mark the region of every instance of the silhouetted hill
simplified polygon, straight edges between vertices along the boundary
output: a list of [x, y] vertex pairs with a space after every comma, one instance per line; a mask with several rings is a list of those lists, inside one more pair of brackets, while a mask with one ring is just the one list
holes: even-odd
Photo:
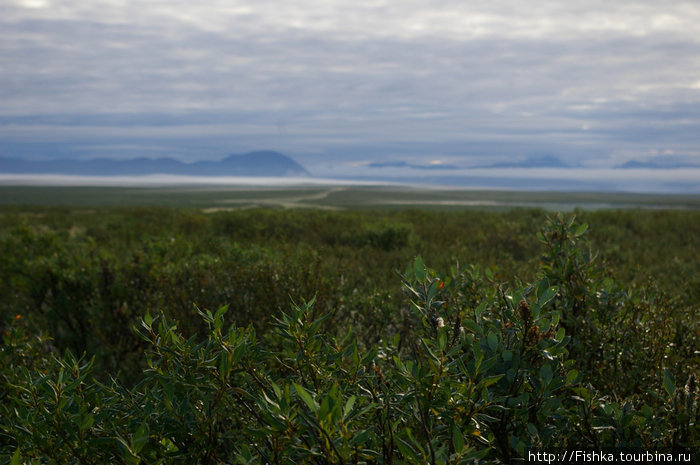
[[38, 161], [13, 158], [0, 158], [0, 173], [15, 174], [58, 174], [104, 176], [162, 174], [202, 176], [309, 176], [310, 174], [305, 168], [289, 157], [274, 151], [258, 151], [239, 155], [231, 155], [219, 161], [202, 161], [187, 163], [170, 158], [139, 158], [123, 160], [100, 158], [85, 160], [61, 159]]

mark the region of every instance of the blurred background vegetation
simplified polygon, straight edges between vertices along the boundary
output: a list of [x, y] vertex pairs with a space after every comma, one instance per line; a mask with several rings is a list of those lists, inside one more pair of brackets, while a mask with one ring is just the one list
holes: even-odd
[[[196, 209], [161, 207], [114, 207], [93, 209], [61, 207], [4, 207], [0, 213], [0, 314], [3, 327], [18, 317], [28, 327], [51, 334], [56, 351], [69, 348], [75, 353], [98, 354], [97, 363], [105, 373], [129, 375], [142, 368], [140, 343], [131, 329], [147, 311], [162, 311], [179, 322], [181, 330], [200, 333], [205, 330], [192, 305], [212, 309], [229, 304], [229, 317], [242, 327], [251, 324], [263, 334], [271, 317], [288, 307], [291, 299], [298, 302], [316, 296], [315, 311], [334, 315], [326, 324], [330, 330], [345, 331], [350, 325], [367, 345], [383, 336], [386, 329], [398, 325], [406, 301], [400, 290], [399, 273], [419, 254], [435, 269], [442, 270], [473, 264], [488, 270], [494, 282], [513, 283], [516, 277], [524, 282], [533, 280], [541, 266], [544, 247], [535, 237], [550, 213], [539, 209], [435, 211], [423, 209], [326, 211], [316, 210], [251, 209], [206, 213]], [[575, 211], [578, 222], [590, 225], [587, 235], [591, 249], [599, 253], [595, 264], [632, 288], [656, 293], [658, 301], [697, 315], [700, 298], [700, 212], [693, 210], [619, 210]]]

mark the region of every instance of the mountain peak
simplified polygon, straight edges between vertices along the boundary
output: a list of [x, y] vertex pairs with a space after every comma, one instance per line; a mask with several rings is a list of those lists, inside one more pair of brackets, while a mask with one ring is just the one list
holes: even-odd
[[170, 158], [138, 158], [123, 160], [104, 158], [84, 160], [68, 159], [58, 159], [42, 161], [11, 158], [0, 158], [0, 172], [11, 174], [60, 174], [102, 176], [168, 174], [199, 176], [231, 176], [244, 177], [249, 176], [264, 177], [310, 176], [309, 172], [301, 165], [289, 157], [275, 151], [257, 151], [239, 155], [233, 154], [219, 161], [201, 161], [186, 163]]
[[242, 154], [231, 154], [225, 158], [220, 161], [224, 162], [233, 161], [238, 161], [244, 158], [254, 158], [258, 159], [262, 158], [269, 159], [276, 159], [281, 160], [290, 158], [278, 152], [274, 151], [268, 151], [262, 150], [260, 151], [253, 151]]
[[310, 176], [310, 173], [301, 165], [291, 158], [276, 151], [254, 151], [243, 154], [232, 154], [220, 161], [219, 164], [228, 168], [247, 172], [249, 176]]

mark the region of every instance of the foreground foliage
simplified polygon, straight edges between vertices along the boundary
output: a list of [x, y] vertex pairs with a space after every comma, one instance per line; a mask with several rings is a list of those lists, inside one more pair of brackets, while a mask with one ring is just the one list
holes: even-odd
[[[543, 223], [537, 235], [541, 249], [540, 263], [530, 282], [505, 283], [491, 267], [453, 266], [445, 274], [427, 268], [419, 255], [401, 276], [406, 306], [388, 307], [393, 315], [369, 328], [345, 324], [332, 330], [342, 320], [336, 312], [319, 310], [318, 302], [302, 300], [274, 316], [270, 330], [224, 323], [228, 309], [194, 310], [207, 330], [183, 332], [179, 322], [165, 312], [146, 313], [134, 330], [143, 345], [144, 369], [127, 381], [108, 378], [88, 355], [58, 354], [50, 337], [37, 335], [19, 316], [7, 326], [0, 355], [0, 463], [397, 463], [514, 463], [530, 449], [629, 447], [652, 449], [697, 448], [700, 441], [700, 389], [697, 382], [699, 335], [697, 307], [684, 307], [653, 288], [629, 288], [600, 265], [587, 240], [587, 225], [559, 217]], [[60, 302], [62, 287], [54, 287], [52, 298]]]

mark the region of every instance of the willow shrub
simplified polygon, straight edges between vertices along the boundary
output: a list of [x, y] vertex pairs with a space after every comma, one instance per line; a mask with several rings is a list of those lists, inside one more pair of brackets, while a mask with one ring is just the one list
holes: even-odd
[[[294, 305], [275, 319], [274, 329], [259, 341], [252, 327], [225, 326], [226, 306], [214, 312], [197, 310], [209, 329], [206, 337], [186, 337], [166, 315], [146, 315], [136, 331], [147, 346], [145, 371], [133, 388], [93, 380], [91, 360], [68, 353], [60, 357], [47, 352], [48, 340], [27, 335], [18, 323], [4, 333], [0, 364], [0, 463], [235, 463], [324, 464], [359, 463], [413, 463], [417, 464], [512, 463], [533, 449], [631, 447], [663, 449], [698, 446], [698, 388], [690, 366], [655, 366], [648, 392], [622, 398], [599, 388], [609, 382], [598, 362], [610, 369], [625, 362], [613, 356], [591, 364], [589, 349], [612, 337], [605, 332], [613, 325], [624, 322], [640, 326], [633, 331], [655, 330], [644, 321], [628, 320], [628, 296], [618, 285], [600, 277], [590, 254], [580, 249], [585, 227], [557, 218], [544, 228], [539, 238], [549, 246], [538, 278], [530, 284], [501, 285], [489, 271], [472, 266], [442, 274], [427, 268], [418, 256], [402, 277], [410, 308], [400, 328], [390, 328], [375, 346], [360, 345], [353, 331], [342, 329], [337, 337], [326, 329], [330, 314], [315, 315], [312, 301]], [[609, 306], [613, 288], [618, 304]], [[685, 387], [678, 376], [689, 376]]]

